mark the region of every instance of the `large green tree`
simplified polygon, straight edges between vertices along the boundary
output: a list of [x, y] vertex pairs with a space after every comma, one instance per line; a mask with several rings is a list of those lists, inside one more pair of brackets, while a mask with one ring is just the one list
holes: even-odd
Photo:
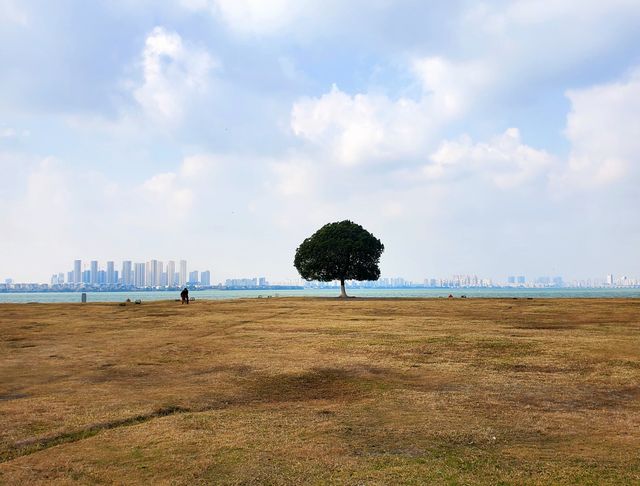
[[379, 260], [384, 248], [380, 240], [361, 226], [348, 220], [327, 224], [303, 241], [296, 251], [294, 265], [302, 277], [307, 280], [330, 281], [339, 280], [341, 284], [341, 297], [347, 297], [345, 286], [345, 280], [376, 280], [380, 277]]

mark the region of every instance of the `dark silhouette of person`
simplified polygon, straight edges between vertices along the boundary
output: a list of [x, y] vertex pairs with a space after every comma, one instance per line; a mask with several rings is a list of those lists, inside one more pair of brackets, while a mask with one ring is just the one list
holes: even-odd
[[183, 304], [189, 304], [189, 299], [188, 290], [189, 289], [185, 288], [180, 292], [181, 302]]

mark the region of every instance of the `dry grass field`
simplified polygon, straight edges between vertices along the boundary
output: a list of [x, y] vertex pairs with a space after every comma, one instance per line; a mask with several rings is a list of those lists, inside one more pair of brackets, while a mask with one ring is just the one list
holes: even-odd
[[41, 304], [0, 306], [0, 484], [636, 484], [640, 484], [640, 300], [403, 300], [261, 299], [211, 302], [198, 301], [188, 306], [167, 302], [121, 306], [117, 304]]

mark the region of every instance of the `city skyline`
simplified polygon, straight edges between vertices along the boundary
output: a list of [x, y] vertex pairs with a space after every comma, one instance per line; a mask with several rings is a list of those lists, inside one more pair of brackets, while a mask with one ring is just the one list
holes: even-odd
[[[149, 289], [175, 288], [184, 286], [201, 287], [257, 288], [271, 286], [270, 281], [265, 277], [240, 278], [236, 277], [212, 279], [210, 270], [192, 270], [185, 259], [163, 261], [158, 259], [146, 259], [142, 262], [131, 260], [120, 260], [119, 270], [116, 269], [116, 260], [101, 261], [93, 259], [89, 260], [75, 259], [69, 271], [53, 273], [48, 282], [22, 282], [11, 278], [0, 280], [0, 290], [22, 285], [30, 285], [41, 286], [50, 284], [50, 288], [101, 288], [124, 289], [130, 288]], [[376, 281], [349, 281], [349, 286], [367, 288], [396, 288], [419, 287], [439, 288], [510, 287], [539, 288], [590, 287], [594, 288], [613, 287], [640, 287], [640, 278], [627, 275], [615, 275], [611, 273], [602, 276], [578, 280], [565, 278], [559, 275], [547, 275], [531, 277], [525, 275], [513, 274], [500, 279], [463, 273], [445, 277], [426, 277], [416, 281], [399, 276], [394, 277], [382, 276]], [[276, 282], [274, 285], [299, 286], [315, 288], [334, 287], [336, 282], [307, 281], [299, 277]]]
[[165, 267], [163, 260], [151, 259], [141, 262], [130, 260], [121, 260], [121, 270], [116, 270], [115, 260], [107, 260], [104, 266], [100, 266], [100, 260], [91, 260], [87, 262], [76, 258], [73, 262], [72, 270], [54, 273], [50, 279], [51, 286], [72, 285], [113, 286], [146, 288], [145, 287], [180, 287], [190, 284], [200, 284], [204, 286], [210, 286], [211, 270], [193, 270], [188, 273], [188, 265], [186, 260], [168, 260]]
[[497, 280], [511, 275], [561, 276], [568, 280], [640, 273], [640, 220], [637, 216], [640, 179], [640, 2], [497, 0], [466, 2], [294, 0], [191, 0], [139, 2], [0, 0], [0, 43], [0, 62], [6, 75], [0, 77], [0, 278], [42, 282], [77, 257], [105, 261], [128, 255], [135, 262], [152, 253], [164, 261], [181, 254], [197, 268], [212, 266], [221, 279], [257, 274], [279, 281], [297, 276], [291, 262], [298, 245], [326, 223], [351, 219], [370, 231], [386, 245], [380, 262], [382, 273], [419, 281], [426, 275], [473, 273]]

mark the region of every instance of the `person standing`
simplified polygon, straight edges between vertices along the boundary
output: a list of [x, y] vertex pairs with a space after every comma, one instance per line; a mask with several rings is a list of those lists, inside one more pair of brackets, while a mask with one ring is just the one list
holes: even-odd
[[186, 287], [180, 292], [181, 302], [183, 304], [189, 304], [189, 299], [188, 290]]

